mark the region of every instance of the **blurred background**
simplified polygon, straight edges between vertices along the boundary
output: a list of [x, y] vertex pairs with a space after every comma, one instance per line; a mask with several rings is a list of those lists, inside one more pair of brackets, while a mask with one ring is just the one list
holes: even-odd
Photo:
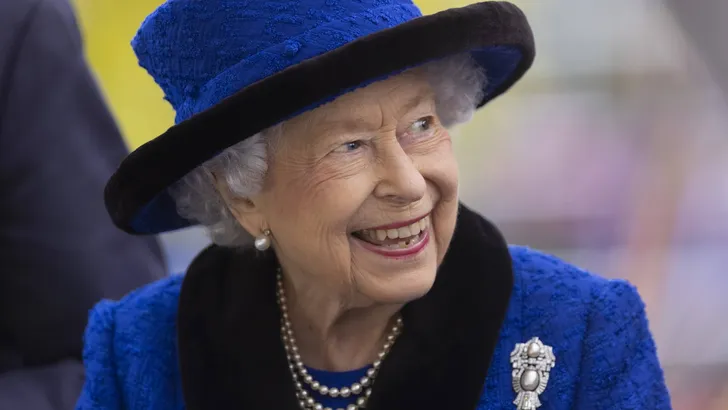
[[[603, 276], [627, 278], [638, 287], [645, 301], [676, 409], [728, 410], [728, 296], [728, 84], [728, 1], [722, 0], [525, 0], [516, 2], [530, 18], [538, 45], [535, 67], [514, 89], [477, 114], [473, 121], [456, 130], [456, 147], [462, 170], [462, 200], [499, 224], [510, 242], [546, 250]], [[144, 17], [160, 4], [161, 0], [75, 0], [75, 4], [85, 36], [87, 55], [131, 149], [165, 131], [173, 122], [173, 112], [150, 77], [138, 66], [128, 43]], [[201, 230], [192, 229], [162, 236], [171, 270], [179, 273], [208, 241]], [[472, 2], [449, 0], [418, 0], [425, 14]]]

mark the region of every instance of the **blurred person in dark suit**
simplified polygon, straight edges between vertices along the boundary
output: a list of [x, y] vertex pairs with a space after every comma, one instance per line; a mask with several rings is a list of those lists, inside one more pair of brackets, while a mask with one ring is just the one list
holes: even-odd
[[103, 186], [127, 152], [118, 130], [108, 111], [84, 59], [82, 41], [72, 9], [67, 0], [2, 0], [0, 4], [0, 409], [25, 410], [72, 409], [82, 386], [84, 373], [81, 358], [83, 333], [89, 309], [102, 298], [117, 298], [134, 288], [165, 276], [165, 268], [161, 250], [156, 239], [130, 237], [114, 228], [103, 206]]

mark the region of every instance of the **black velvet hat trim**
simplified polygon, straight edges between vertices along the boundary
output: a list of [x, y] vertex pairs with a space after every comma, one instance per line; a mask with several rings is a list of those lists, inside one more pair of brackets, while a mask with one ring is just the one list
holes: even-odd
[[520, 9], [508, 2], [484, 2], [465, 7], [451, 9], [415, 19], [397, 26], [361, 38], [339, 48], [293, 66], [243, 89], [214, 106], [172, 127], [163, 134], [131, 153], [108, 182], [105, 193], [106, 206], [115, 224], [129, 233], [158, 233], [180, 228], [192, 224], [178, 217], [173, 201], [168, 197], [166, 189], [198, 166], [227, 148], [306, 109], [368, 82], [430, 61], [470, 51], [477, 62], [485, 67], [490, 85], [478, 106], [482, 106], [511, 87], [531, 66], [534, 56], [534, 40], [529, 24]]
[[[400, 409], [428, 409], [471, 410], [475, 409], [483, 389], [491, 359], [507, 309], [513, 284], [511, 259], [507, 245], [496, 228], [477, 214], [461, 206], [453, 241], [430, 292], [422, 298], [406, 305], [403, 311], [404, 330], [380, 368], [367, 406], [369, 410]], [[299, 409], [280, 334], [280, 317], [275, 294], [276, 258], [272, 252], [259, 253], [254, 250], [239, 251], [211, 246], [193, 262], [182, 285], [178, 316], [178, 347], [185, 407], [190, 410], [229, 409], [261, 409], [294, 410]]]

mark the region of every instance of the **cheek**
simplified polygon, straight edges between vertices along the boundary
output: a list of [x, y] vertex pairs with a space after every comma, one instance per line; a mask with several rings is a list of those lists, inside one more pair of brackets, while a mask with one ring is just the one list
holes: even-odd
[[350, 257], [348, 237], [346, 233], [347, 213], [347, 206], [336, 199], [330, 191], [337, 191], [333, 187], [329, 190], [312, 191], [308, 186], [301, 185], [296, 189], [288, 189], [278, 195], [279, 199], [266, 216], [276, 241], [276, 253], [281, 263], [293, 274], [316, 279], [321, 282], [336, 282], [341, 280], [341, 276], [350, 270]]
[[350, 161], [346, 163], [333, 165], [322, 164], [314, 169], [309, 170], [304, 177], [298, 179], [286, 187], [286, 191], [297, 194], [297, 198], [291, 198], [289, 204], [296, 207], [301, 214], [301, 218], [315, 218], [329, 231], [334, 234], [341, 234], [347, 232], [351, 218], [355, 215], [369, 196], [373, 188], [373, 178], [366, 168], [356, 161]]
[[437, 167], [432, 174], [432, 182], [436, 185], [441, 196], [439, 201], [448, 202], [458, 202], [459, 172], [457, 163], [452, 155], [450, 155], [438, 162]]
[[439, 196], [435, 199], [439, 202], [457, 202], [458, 196], [459, 174], [458, 165], [448, 139], [440, 144], [437, 147], [419, 158], [420, 171], [425, 179], [431, 184]]
[[442, 262], [453, 235], [457, 218], [458, 206], [458, 196], [459, 174], [457, 162], [450, 146], [444, 144], [440, 148], [429, 153], [426, 158], [421, 169], [431, 191], [433, 203], [433, 212], [432, 216], [434, 237], [437, 251], [437, 266]]
[[[295, 217], [297, 221], [317, 220], [322, 225], [334, 230], [342, 216], [351, 212], [366, 185], [366, 181], [361, 176], [361, 161], [332, 161], [325, 158], [317, 159], [311, 158], [302, 164], [287, 162], [276, 167], [272, 173], [270, 199], [269, 207], [277, 209], [276, 214], [284, 213]], [[345, 229], [339, 226], [338, 230]]]
[[311, 167], [301, 172], [287, 169], [285, 174], [278, 172], [276, 183], [268, 194], [266, 204], [266, 217], [279, 245], [280, 251], [285, 253], [284, 257], [291, 260], [313, 274], [326, 275], [330, 271], [346, 272], [349, 268], [350, 257], [348, 231], [349, 223], [369, 196], [370, 186], [367, 170], [360, 172], [352, 172], [350, 167], [334, 167], [321, 164], [317, 167]]
[[433, 209], [432, 218], [433, 224], [434, 242], [436, 246], [436, 262], [438, 267], [444, 259], [445, 255], [453, 237], [457, 218], [458, 206], [456, 187], [452, 198], [448, 199], [442, 198], [438, 201]]

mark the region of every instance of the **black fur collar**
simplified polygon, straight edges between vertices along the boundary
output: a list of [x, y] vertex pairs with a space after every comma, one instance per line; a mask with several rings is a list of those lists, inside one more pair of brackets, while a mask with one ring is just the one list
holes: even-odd
[[[405, 329], [382, 366], [367, 406], [371, 410], [396, 409], [428, 409], [473, 410], [478, 402], [507, 308], [513, 282], [510, 253], [499, 231], [482, 217], [461, 205], [455, 236], [432, 289], [426, 296], [407, 305], [402, 312]], [[183, 284], [179, 305], [178, 332], [179, 357], [186, 408], [192, 410], [231, 408], [242, 410], [298, 410], [298, 406], [279, 332], [280, 319], [275, 297], [275, 270], [277, 262], [271, 252], [261, 254], [251, 250], [237, 251], [213, 246], [202, 252], [191, 265]]]

